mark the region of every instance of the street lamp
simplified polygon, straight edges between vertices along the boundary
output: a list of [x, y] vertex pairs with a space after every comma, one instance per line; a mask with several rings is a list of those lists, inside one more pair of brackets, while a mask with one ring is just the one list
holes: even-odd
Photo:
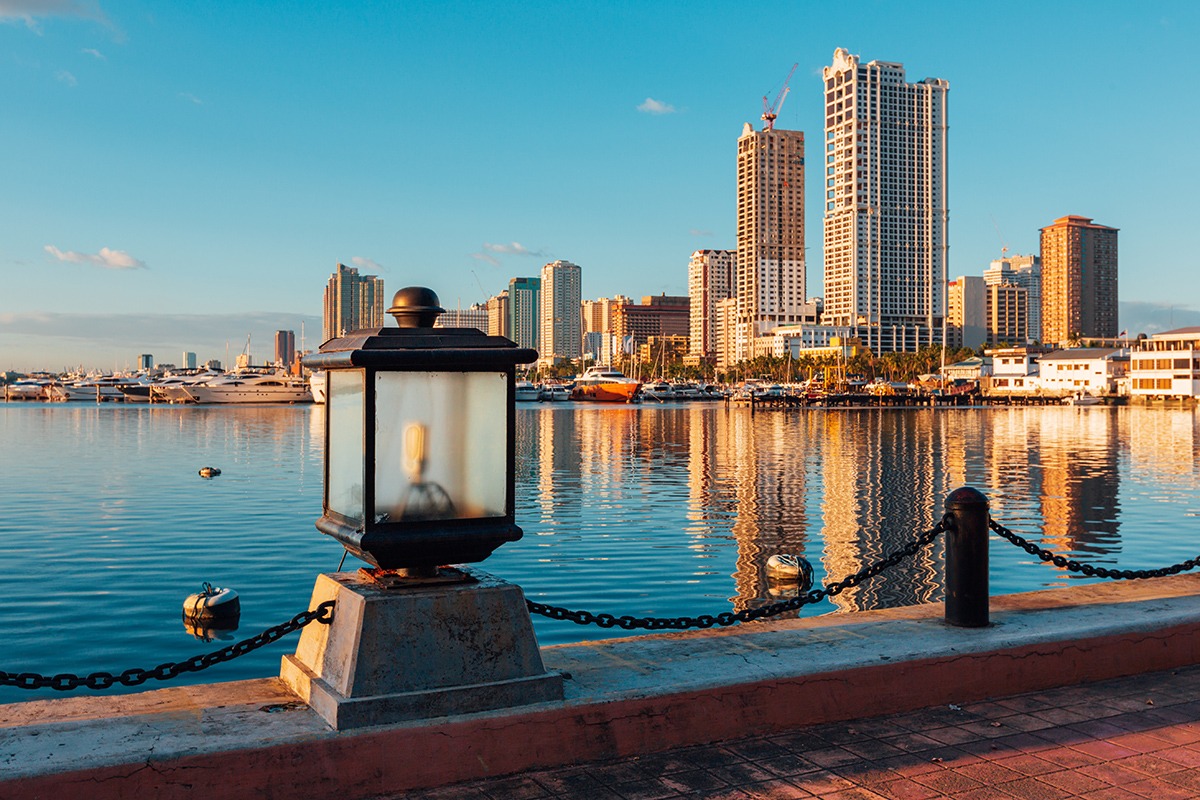
[[433, 290], [411, 286], [396, 293], [389, 311], [399, 326], [355, 331], [322, 344], [319, 352], [303, 359], [307, 367], [326, 370], [325, 493], [318, 530], [337, 539], [350, 553], [379, 568], [404, 577], [433, 577], [441, 565], [484, 561], [501, 544], [519, 539], [523, 533], [514, 521], [515, 365], [535, 361], [536, 350], [518, 347], [504, 336], [489, 336], [474, 328], [432, 328], [435, 320], [443, 311]]

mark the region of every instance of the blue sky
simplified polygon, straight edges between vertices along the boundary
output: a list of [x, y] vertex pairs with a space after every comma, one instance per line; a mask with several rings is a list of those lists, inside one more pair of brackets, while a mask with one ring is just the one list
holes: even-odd
[[[820, 70], [840, 46], [864, 58], [904, 62], [910, 81], [935, 76], [950, 81], [950, 274], [979, 274], [1005, 245], [1014, 253], [1036, 252], [1038, 228], [1067, 213], [1119, 228], [1122, 325], [1137, 331], [1200, 323], [1200, 289], [1191, 234], [1200, 216], [1196, 191], [1200, 102], [1188, 64], [1200, 27], [1200, 3], [852, 3], [760, 3], [462, 3], [84, 2], [80, 0], [0, 0], [0, 221], [0, 368], [124, 367], [143, 351], [174, 362], [184, 349], [222, 359], [251, 336], [261, 357], [275, 328], [305, 329], [308, 347], [319, 345], [321, 289], [338, 261], [381, 275], [388, 290], [427, 284], [450, 306], [479, 301], [557, 257], [582, 266], [585, 297], [686, 293], [686, 263], [693, 249], [734, 246], [736, 140], [744, 121], [759, 123], [763, 95], [775, 96], [793, 63], [799, 63], [777, 126], [805, 131], [811, 157], [823, 134]], [[807, 181], [808, 295], [821, 295], [821, 179], [811, 170]]]

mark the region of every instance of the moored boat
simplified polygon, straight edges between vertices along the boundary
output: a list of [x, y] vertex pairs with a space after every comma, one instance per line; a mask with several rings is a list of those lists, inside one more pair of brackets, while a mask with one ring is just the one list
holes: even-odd
[[588, 368], [576, 382], [570, 396], [572, 400], [607, 402], [639, 402], [641, 382], [626, 376], [621, 372], [607, 366], [594, 366]]
[[202, 403], [288, 403], [313, 402], [313, 396], [307, 380], [287, 375], [242, 373], [228, 373], [222, 377], [200, 384], [180, 386], [175, 390], [187, 396], [191, 402]]
[[316, 370], [309, 376], [309, 385], [312, 396], [313, 402], [321, 404], [326, 402], [327, 374], [324, 370]]
[[539, 388], [533, 382], [526, 380], [517, 380], [515, 386], [515, 400], [519, 402], [530, 402], [540, 400], [540, 395]]

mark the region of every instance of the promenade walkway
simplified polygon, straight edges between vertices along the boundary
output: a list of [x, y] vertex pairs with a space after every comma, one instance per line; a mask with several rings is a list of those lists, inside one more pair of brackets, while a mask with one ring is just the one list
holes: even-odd
[[1109, 800], [1200, 798], [1200, 666], [955, 706], [947, 705], [901, 714], [811, 727], [776, 736], [763, 736], [661, 753], [480, 781], [386, 797], [425, 800], [530, 800], [541, 798], [656, 800], [660, 798], [824, 798], [828, 800], [929, 800], [936, 797], [963, 800], [1059, 800], [1065, 798]]

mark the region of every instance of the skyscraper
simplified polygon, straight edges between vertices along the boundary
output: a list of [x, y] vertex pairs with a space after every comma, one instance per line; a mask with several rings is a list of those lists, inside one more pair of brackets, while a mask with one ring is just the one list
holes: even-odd
[[539, 348], [538, 336], [540, 324], [539, 304], [541, 280], [535, 277], [518, 277], [510, 280], [508, 290], [510, 319], [508, 336], [520, 347], [531, 348]]
[[757, 355], [753, 342], [779, 325], [799, 322], [806, 291], [804, 217], [804, 132], [775, 129], [757, 131], [747, 122], [737, 143], [737, 248], [735, 273], [738, 323], [739, 360]]
[[296, 350], [295, 345], [295, 336], [294, 331], [288, 330], [280, 330], [275, 332], [275, 364], [285, 369], [290, 370], [295, 357]]
[[1117, 337], [1118, 330], [1118, 229], [1095, 224], [1088, 218], [1069, 214], [1040, 230], [1040, 241], [1042, 272], [1042, 339], [1048, 343], [1064, 343], [1076, 337]]
[[825, 101], [824, 321], [830, 325], [857, 328], [857, 335], [875, 352], [913, 350], [939, 340], [946, 310], [945, 290], [948, 276], [947, 135], [947, 81], [933, 78], [908, 84], [902, 64], [876, 61], [861, 65], [858, 57], [839, 47], [834, 53], [832, 65], [824, 69]]
[[384, 323], [384, 288], [382, 279], [372, 275], [358, 275], [358, 269], [339, 264], [330, 278], [324, 293], [323, 335], [326, 340], [339, 337], [350, 331], [366, 328], [381, 328]]
[[581, 282], [581, 270], [579, 266], [567, 261], [558, 260], [542, 266], [539, 306], [540, 306], [539, 361], [545, 364], [553, 364], [559, 361], [580, 359], [582, 355]]
[[689, 350], [691, 354], [703, 357], [713, 357], [716, 351], [715, 334], [718, 302], [735, 295], [735, 267], [737, 250], [716, 250], [706, 249], [694, 251], [689, 262], [688, 281], [690, 305]]
[[984, 279], [988, 286], [1005, 284], [1020, 287], [1026, 290], [1026, 306], [1025, 318], [1027, 329], [1024, 335], [1024, 339], [1011, 341], [1043, 341], [1041, 315], [1042, 279], [1041, 258], [1035, 255], [1020, 255], [1010, 256], [1005, 252], [1000, 259], [991, 262], [989, 268], [984, 271]]

